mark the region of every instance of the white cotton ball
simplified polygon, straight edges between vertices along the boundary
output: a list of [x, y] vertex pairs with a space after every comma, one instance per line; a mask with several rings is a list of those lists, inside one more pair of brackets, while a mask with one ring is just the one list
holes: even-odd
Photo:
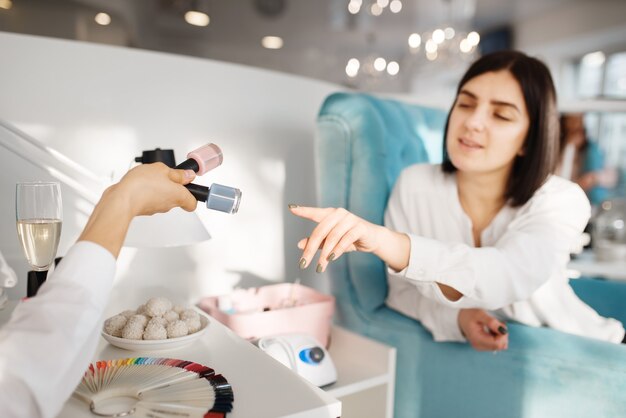
[[161, 325], [155, 324], [149, 324], [145, 329], [143, 335], [143, 340], [160, 340], [167, 339], [168, 335], [165, 327]]
[[191, 319], [199, 319], [199, 313], [192, 309], [185, 309], [180, 315], [180, 319], [182, 320]]
[[126, 310], [118, 314], [119, 315], [123, 316], [127, 318], [129, 318], [134, 315], [138, 313], [140, 313], [134, 310]]
[[146, 328], [152, 326], [160, 326], [164, 327], [167, 326], [168, 322], [164, 317], [152, 317], [148, 322], [146, 326]]
[[144, 330], [144, 326], [139, 322], [132, 322], [129, 320], [122, 330], [122, 338], [136, 340], [141, 340], [143, 336]]
[[127, 321], [126, 317], [120, 314], [121, 315], [116, 315], [106, 320], [104, 324], [104, 331], [109, 335], [117, 337], [122, 337], [122, 328], [126, 325]]
[[147, 316], [141, 314], [137, 314], [128, 318], [128, 323], [136, 323], [140, 324], [144, 329], [149, 319]]
[[201, 322], [199, 318], [197, 319], [193, 318], [189, 318], [189, 319], [184, 320], [187, 325], [189, 334], [195, 333], [196, 332], [200, 330], [201, 326]]
[[147, 305], [143, 304], [139, 306], [136, 311], [136, 314], [139, 314], [146, 315], [146, 306]]
[[180, 319], [178, 313], [172, 310], [171, 310], [167, 312], [166, 312], [163, 317], [168, 323]]
[[188, 334], [188, 328], [185, 322], [181, 320], [177, 320], [168, 324], [167, 329], [167, 334], [168, 338], [173, 338], [180, 337], [184, 336]]
[[176, 305], [171, 309], [175, 312], [180, 315], [186, 308], [180, 305]]
[[163, 316], [164, 314], [172, 309], [172, 303], [167, 298], [161, 297], [156, 297], [149, 299], [145, 306], [145, 313], [151, 317], [158, 316]]

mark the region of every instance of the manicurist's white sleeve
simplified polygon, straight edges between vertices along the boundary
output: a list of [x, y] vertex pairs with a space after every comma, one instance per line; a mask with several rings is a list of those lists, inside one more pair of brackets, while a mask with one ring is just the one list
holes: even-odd
[[95, 243], [83, 241], [73, 246], [41, 288], [36, 296], [20, 303], [13, 312], [11, 319], [0, 331], [0, 417], [55, 417], [78, 384], [93, 356], [96, 347], [101, 326], [101, 318], [109, 296], [115, 273], [115, 259], [111, 253]]

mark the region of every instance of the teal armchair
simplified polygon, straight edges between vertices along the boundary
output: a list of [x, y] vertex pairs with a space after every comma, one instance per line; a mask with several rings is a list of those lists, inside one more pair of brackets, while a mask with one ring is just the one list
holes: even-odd
[[[336, 322], [353, 331], [396, 347], [397, 355], [395, 417], [402, 418], [485, 418], [626, 417], [626, 347], [579, 337], [544, 328], [533, 328], [513, 323], [509, 324], [510, 342], [508, 351], [496, 353], [475, 351], [467, 344], [434, 342], [430, 334], [419, 323], [386, 307], [387, 284], [384, 264], [370, 254], [351, 253], [328, 265], [332, 291], [337, 300]], [[355, 93], [337, 93], [328, 97], [320, 110], [317, 123], [318, 192], [321, 206], [342, 207], [374, 223], [381, 224], [388, 197], [400, 170], [417, 162], [440, 162], [446, 112]], [[602, 314], [626, 321], [626, 283], [578, 279], [573, 284], [578, 294]]]

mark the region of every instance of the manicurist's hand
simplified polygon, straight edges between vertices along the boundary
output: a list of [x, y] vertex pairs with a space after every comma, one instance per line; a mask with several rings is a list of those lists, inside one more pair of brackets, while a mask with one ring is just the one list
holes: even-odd
[[305, 268], [310, 265], [318, 249], [321, 250], [316, 270], [318, 273], [324, 271], [329, 262], [337, 259], [347, 252], [356, 251], [373, 253], [378, 256], [392, 268], [399, 271], [403, 269], [408, 263], [410, 245], [409, 238], [405, 235], [367, 221], [342, 208], [320, 208], [289, 205], [290, 211], [295, 215], [317, 223], [309, 237], [303, 239], [298, 243], [298, 247], [303, 250], [302, 257], [299, 262], [300, 268]]
[[482, 309], [461, 309], [458, 318], [458, 325], [472, 347], [478, 351], [495, 351], [506, 350], [508, 347], [508, 331], [505, 324], [490, 315]]
[[133, 216], [146, 215], [166, 212], [175, 207], [180, 207], [187, 211], [193, 211], [197, 205], [197, 201], [193, 196], [184, 186], [192, 181], [195, 177], [195, 173], [191, 170], [179, 170], [170, 168], [162, 163], [156, 163], [137, 166], [129, 171], [118, 183], [110, 187], [101, 199], [120, 199], [126, 201]]
[[104, 247], [117, 257], [132, 218], [141, 215], [149, 215], [166, 212], [175, 207], [180, 207], [190, 212], [196, 208], [197, 202], [193, 196], [184, 186], [192, 181], [195, 177], [195, 173], [190, 170], [178, 170], [170, 168], [161, 163], [154, 163], [137, 166], [131, 170], [116, 184], [110, 187], [103, 193], [78, 241], [92, 241]]

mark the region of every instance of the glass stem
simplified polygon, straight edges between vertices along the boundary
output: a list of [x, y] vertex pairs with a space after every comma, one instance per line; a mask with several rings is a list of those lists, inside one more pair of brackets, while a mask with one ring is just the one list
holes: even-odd
[[47, 276], [48, 270], [44, 271], [29, 271], [27, 278], [27, 297], [33, 297], [36, 295], [39, 288], [45, 281]]

